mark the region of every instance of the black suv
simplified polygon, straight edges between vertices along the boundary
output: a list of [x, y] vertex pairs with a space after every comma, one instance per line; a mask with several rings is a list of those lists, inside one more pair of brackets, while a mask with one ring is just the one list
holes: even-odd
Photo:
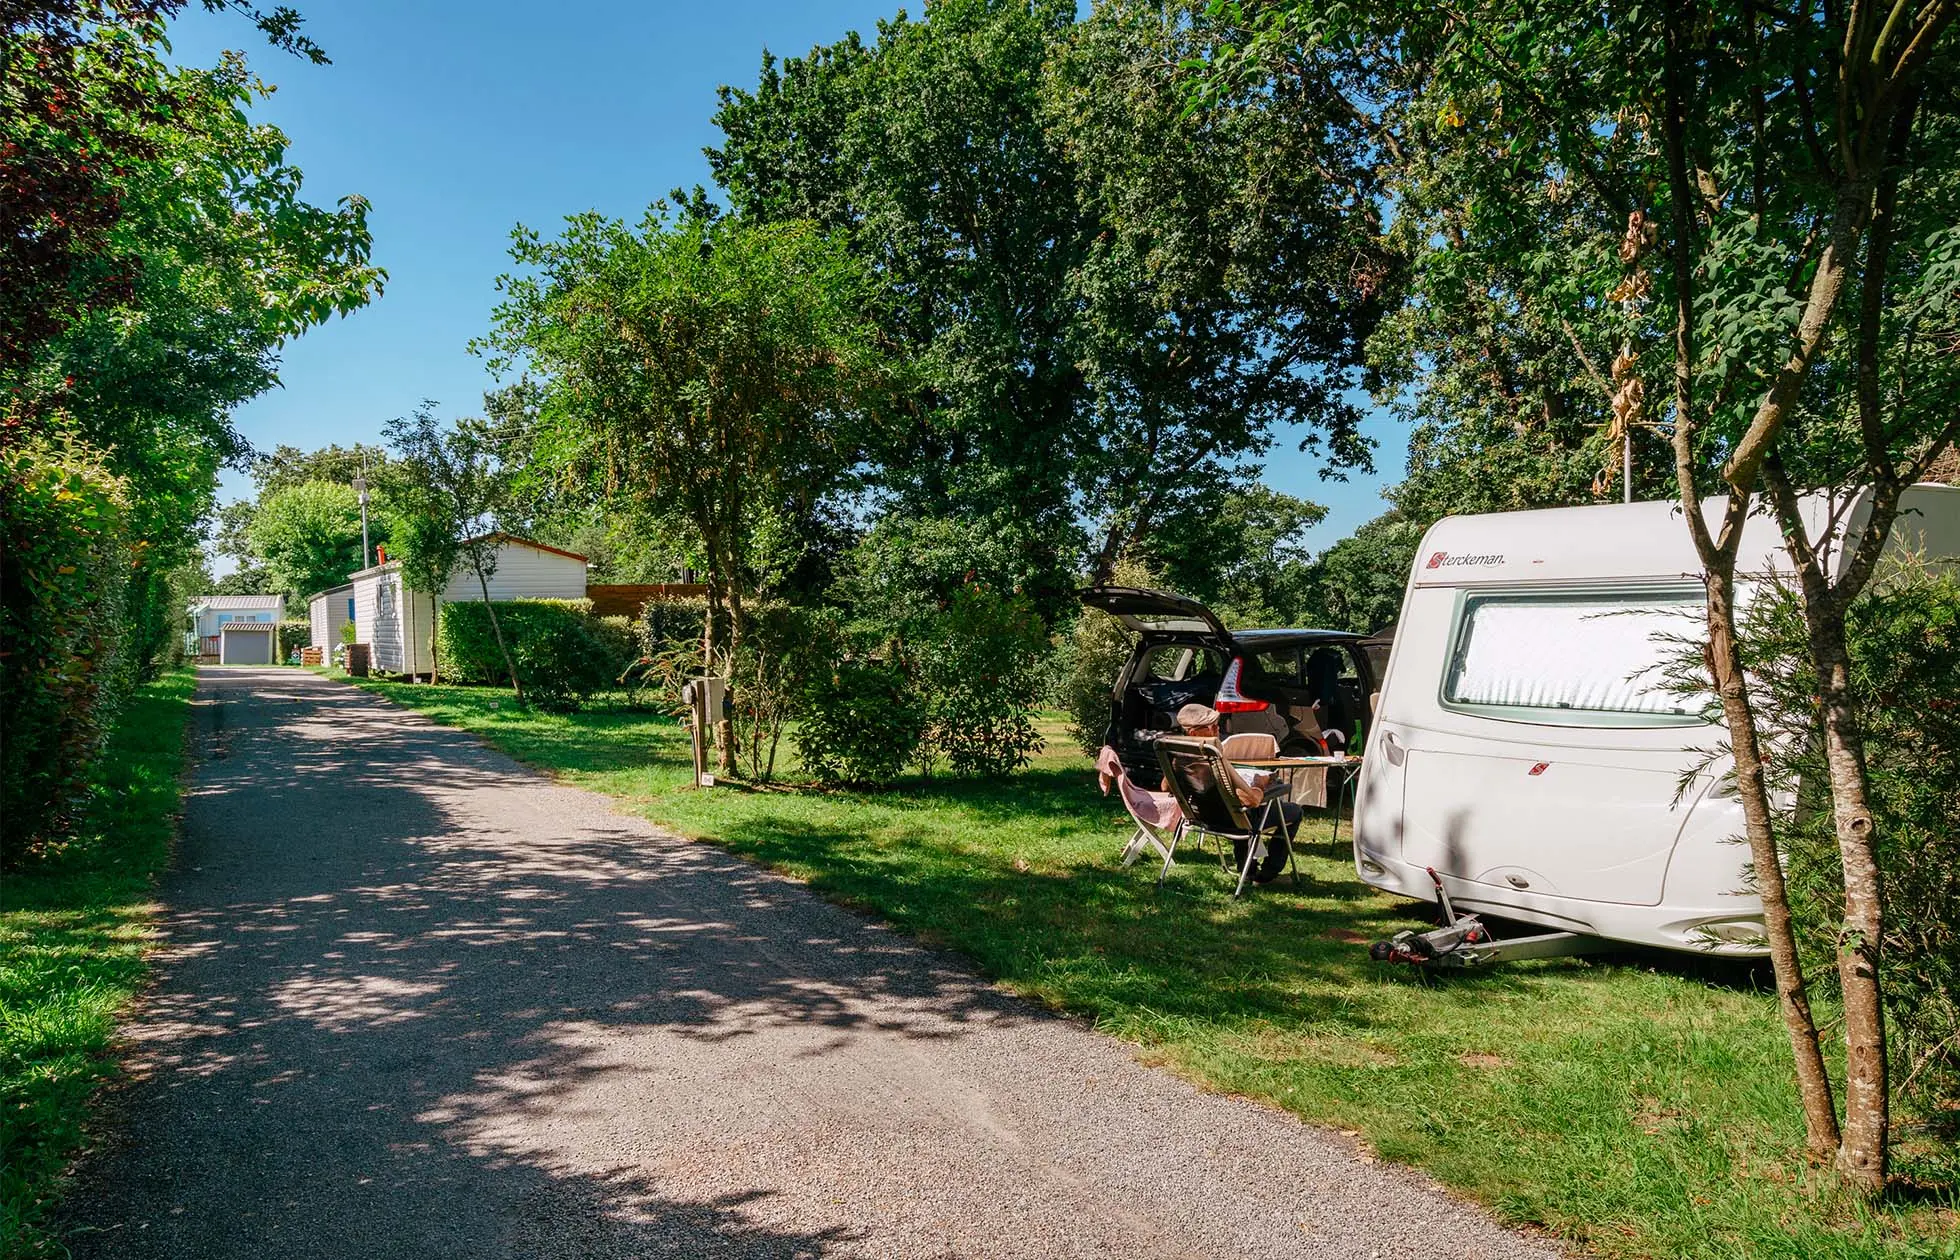
[[[1079, 592], [1083, 604], [1110, 614], [1140, 637], [1115, 683], [1105, 742], [1116, 750], [1134, 783], [1154, 787], [1162, 780], [1153, 743], [1161, 735], [1176, 732], [1175, 714], [1185, 703], [1204, 703], [1221, 713], [1221, 734], [1260, 732], [1274, 735], [1284, 756], [1322, 752], [1322, 730], [1339, 731], [1349, 751], [1358, 753], [1387, 649], [1387, 638], [1323, 629], [1260, 629], [1231, 631], [1201, 603], [1173, 592], [1099, 585]], [[1313, 719], [1315, 701], [1320, 701], [1318, 724]]]

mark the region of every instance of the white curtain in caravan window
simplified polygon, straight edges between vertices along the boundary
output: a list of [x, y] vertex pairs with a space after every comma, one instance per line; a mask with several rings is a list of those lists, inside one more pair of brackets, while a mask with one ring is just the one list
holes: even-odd
[[1510, 707], [1628, 713], [1674, 714], [1691, 712], [1691, 702], [1666, 690], [1660, 665], [1682, 649], [1677, 639], [1696, 636], [1701, 623], [1699, 594], [1608, 597], [1480, 597], [1468, 602], [1456, 661], [1446, 688], [1447, 699], [1460, 703]]

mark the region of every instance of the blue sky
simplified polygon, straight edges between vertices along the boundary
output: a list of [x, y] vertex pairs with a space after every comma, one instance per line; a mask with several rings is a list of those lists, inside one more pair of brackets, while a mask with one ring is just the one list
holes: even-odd
[[[752, 85], [764, 47], [791, 56], [857, 28], [868, 36], [897, 3], [743, 0], [705, 5], [605, 3], [546, 5], [483, 0], [477, 3], [317, 0], [301, 4], [309, 31], [335, 62], [318, 68], [265, 47], [256, 32], [237, 19], [190, 12], [172, 29], [173, 52], [183, 61], [209, 65], [224, 48], [239, 48], [278, 90], [255, 114], [285, 130], [311, 200], [326, 203], [355, 192], [371, 201], [375, 260], [391, 274], [385, 295], [364, 311], [313, 330], [286, 349], [283, 386], [238, 410], [238, 426], [255, 445], [312, 446], [376, 439], [383, 424], [429, 397], [449, 415], [476, 412], [489, 377], [465, 344], [486, 328], [511, 229], [518, 221], [549, 232], [565, 215], [591, 208], [630, 219], [671, 189], [711, 182], [702, 148], [718, 139], [710, 121], [718, 84]], [[1282, 434], [1264, 477], [1273, 487], [1330, 506], [1330, 517], [1311, 537], [1324, 546], [1382, 510], [1378, 489], [1401, 476], [1406, 435], [1394, 420], [1376, 416], [1378, 475], [1342, 483], [1321, 481], [1316, 462]], [[244, 476], [227, 473], [221, 498], [250, 493]]]

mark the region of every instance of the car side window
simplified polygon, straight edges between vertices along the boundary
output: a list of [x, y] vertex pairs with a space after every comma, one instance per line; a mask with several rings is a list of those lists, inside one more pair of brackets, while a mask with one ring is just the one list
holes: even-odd
[[1300, 683], [1299, 653], [1297, 648], [1285, 647], [1256, 653], [1249, 663], [1259, 681], [1268, 686], [1297, 687]]

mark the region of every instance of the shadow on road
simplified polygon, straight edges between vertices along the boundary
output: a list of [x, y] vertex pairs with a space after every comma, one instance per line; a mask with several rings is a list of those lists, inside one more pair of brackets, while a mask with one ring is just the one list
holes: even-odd
[[[205, 670], [181, 852], [166, 887], [161, 975], [130, 1036], [131, 1077], [110, 1108], [112, 1135], [83, 1164], [70, 1199], [67, 1240], [80, 1256], [823, 1255], [847, 1234], [835, 1228], [796, 1229], [770, 1217], [738, 1174], [719, 1179], [706, 1150], [740, 1161], [745, 1135], [772, 1122], [771, 1110], [811, 1105], [784, 1082], [760, 1090], [761, 1101], [717, 1109], [711, 1093], [746, 1073], [775, 1082], [784, 1057], [823, 1058], [865, 1035], [933, 1043], [1031, 1016], [1030, 1010], [895, 938], [717, 850], [662, 838], [565, 790], [512, 783], [521, 772], [474, 740], [308, 674]], [[728, 1052], [759, 1036], [769, 1043], [760, 1056]]]

